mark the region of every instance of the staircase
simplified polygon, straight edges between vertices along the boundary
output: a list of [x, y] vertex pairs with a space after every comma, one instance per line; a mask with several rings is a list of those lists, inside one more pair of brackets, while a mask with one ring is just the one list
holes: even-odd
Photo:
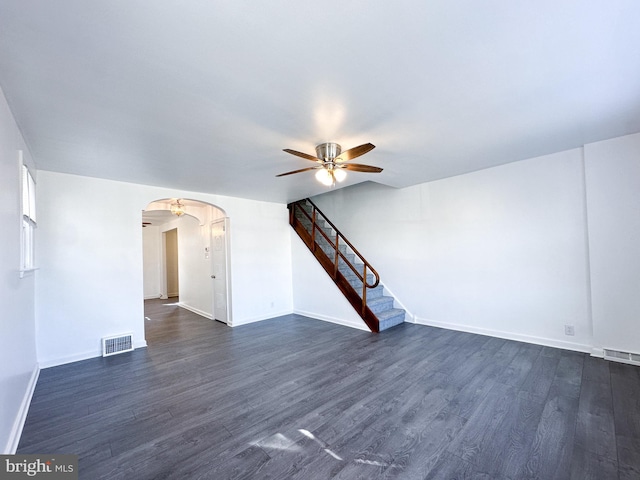
[[404, 322], [405, 310], [394, 307], [394, 298], [384, 295], [384, 288], [379, 281], [379, 275], [373, 268], [340, 232], [308, 198], [288, 205], [291, 225], [367, 325], [372, 332], [379, 332]]

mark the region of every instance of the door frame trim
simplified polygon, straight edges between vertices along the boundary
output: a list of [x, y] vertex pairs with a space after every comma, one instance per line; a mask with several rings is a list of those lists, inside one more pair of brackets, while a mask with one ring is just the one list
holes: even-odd
[[[233, 326], [232, 302], [231, 279], [230, 231], [230, 218], [226, 216], [209, 222], [209, 231], [210, 245], [213, 246], [213, 240], [211, 230], [212, 225], [222, 223], [224, 228], [225, 266], [224, 264], [226, 283], [226, 306], [227, 318], [226, 324], [231, 327]], [[215, 320], [215, 308], [213, 308], [212, 314]], [[213, 261], [212, 259], [211, 270], [213, 273]], [[215, 301], [215, 291], [212, 299]], [[211, 253], [213, 256], [213, 248]]]

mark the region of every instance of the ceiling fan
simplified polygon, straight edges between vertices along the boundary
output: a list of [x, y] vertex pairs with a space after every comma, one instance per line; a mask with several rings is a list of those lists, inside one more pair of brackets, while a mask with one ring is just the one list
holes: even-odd
[[342, 152], [340, 144], [334, 143], [324, 143], [316, 146], [316, 156], [315, 156], [289, 149], [284, 149], [284, 151], [291, 154], [317, 163], [318, 165], [288, 172], [276, 175], [278, 177], [299, 173], [312, 170], [317, 170], [316, 179], [325, 185], [330, 186], [334, 185], [336, 181], [340, 182], [344, 180], [346, 176], [346, 170], [359, 172], [374, 173], [382, 172], [382, 168], [367, 165], [352, 163], [345, 163], [364, 154], [376, 147], [372, 143], [367, 143]]

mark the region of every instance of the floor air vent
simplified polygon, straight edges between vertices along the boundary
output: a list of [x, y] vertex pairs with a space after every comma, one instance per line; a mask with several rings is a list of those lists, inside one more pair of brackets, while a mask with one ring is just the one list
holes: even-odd
[[620, 362], [635, 365], [640, 366], [640, 355], [638, 354], [623, 352], [612, 350], [604, 349], [604, 358], [608, 360]]
[[132, 334], [117, 335], [119, 336], [104, 337], [102, 340], [102, 347], [103, 357], [130, 351], [134, 349], [133, 347]]

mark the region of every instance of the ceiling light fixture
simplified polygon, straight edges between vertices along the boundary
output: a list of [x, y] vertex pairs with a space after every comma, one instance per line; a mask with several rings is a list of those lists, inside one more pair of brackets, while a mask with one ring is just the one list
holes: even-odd
[[334, 177], [338, 182], [342, 182], [346, 177], [346, 172], [344, 169], [340, 168], [334, 168], [332, 171]]
[[334, 186], [336, 182], [342, 182], [346, 177], [346, 172], [340, 168], [336, 168], [334, 164], [328, 163], [330, 164], [326, 164], [316, 172], [315, 177], [318, 181], [324, 185], [329, 186]]
[[184, 205], [180, 203], [180, 199], [177, 199], [176, 202], [172, 203], [170, 209], [171, 213], [179, 217], [185, 214], [185, 207]]
[[315, 178], [324, 185], [329, 186], [335, 186], [335, 183], [344, 181], [347, 175], [345, 170], [370, 173], [380, 173], [383, 169], [379, 167], [354, 163], [350, 163], [351, 160], [365, 154], [375, 148], [374, 144], [369, 143], [358, 146], [343, 152], [340, 145], [336, 143], [328, 142], [316, 146], [316, 156], [315, 156], [289, 149], [283, 151], [316, 163], [316, 166], [304, 168], [276, 175], [278, 177], [286, 176], [312, 170], [316, 170]]
[[315, 178], [321, 183], [327, 186], [331, 186], [334, 182], [333, 178], [329, 170], [328, 170], [324, 168], [320, 168], [315, 175]]

